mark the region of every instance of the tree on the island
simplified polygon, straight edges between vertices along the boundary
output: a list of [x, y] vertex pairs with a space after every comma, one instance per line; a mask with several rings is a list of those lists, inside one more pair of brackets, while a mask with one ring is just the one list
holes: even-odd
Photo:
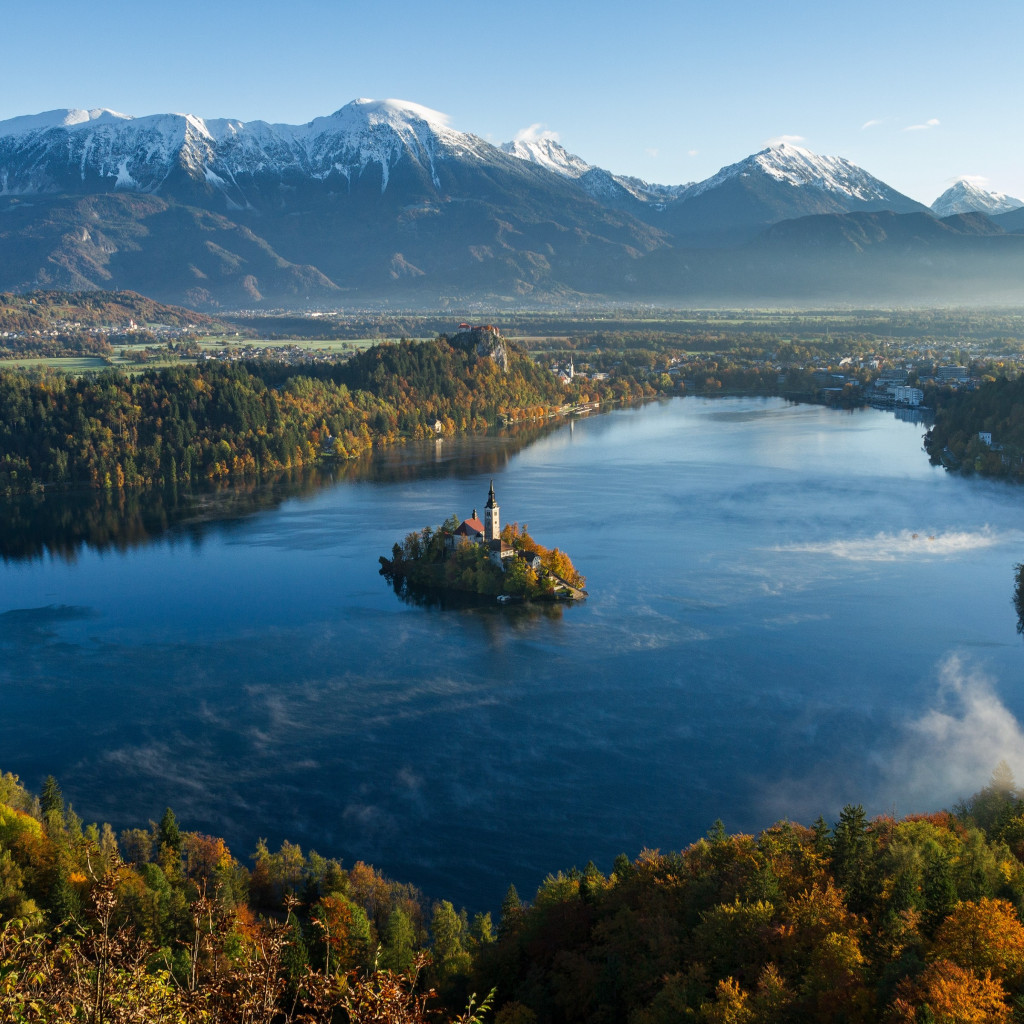
[[531, 584], [536, 584], [536, 575], [527, 565], [524, 559], [516, 556], [506, 560], [504, 572], [504, 591], [510, 595], [521, 596], [525, 595], [531, 590]]

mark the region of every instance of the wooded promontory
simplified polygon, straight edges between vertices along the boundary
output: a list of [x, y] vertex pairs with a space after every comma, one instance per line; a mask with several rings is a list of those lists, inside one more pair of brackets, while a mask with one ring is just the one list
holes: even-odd
[[77, 377], [54, 373], [31, 373], [0, 369], [0, 494], [56, 486], [131, 488], [173, 485], [177, 482], [259, 477], [262, 473], [360, 454], [376, 445], [446, 433], [485, 429], [495, 424], [546, 418], [573, 401], [641, 398], [649, 391], [626, 376], [598, 384], [582, 381], [567, 385], [506, 341], [502, 349], [505, 367], [471, 339], [440, 337], [433, 341], [377, 345], [342, 363], [298, 367], [272, 362], [187, 365], [133, 375], [113, 370]]

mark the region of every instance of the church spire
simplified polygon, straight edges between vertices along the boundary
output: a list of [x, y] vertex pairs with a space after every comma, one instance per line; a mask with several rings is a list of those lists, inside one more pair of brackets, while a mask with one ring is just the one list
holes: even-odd
[[490, 541], [500, 539], [500, 531], [499, 508], [495, 498], [493, 483], [493, 478], [490, 482], [490, 486], [487, 503], [485, 506], [485, 516], [484, 520], [485, 536], [485, 541]]

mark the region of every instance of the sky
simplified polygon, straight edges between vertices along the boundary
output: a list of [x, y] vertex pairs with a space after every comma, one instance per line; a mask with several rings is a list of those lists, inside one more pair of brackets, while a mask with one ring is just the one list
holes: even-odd
[[1024, 153], [1020, 137], [1024, 81], [1014, 49], [1024, 33], [1024, 3], [999, 0], [976, 10], [960, 2], [906, 0], [744, 2], [524, 0], [509, 5], [486, 0], [394, 0], [377, 4], [322, 0], [179, 0], [172, 6], [113, 0], [42, 0], [9, 6], [4, 13], [5, 54], [0, 119], [60, 108], [106, 107], [137, 116], [167, 112], [300, 124], [360, 97], [410, 100], [445, 113], [452, 127], [500, 144], [522, 133], [549, 134], [591, 164], [666, 185], [701, 180], [775, 141], [788, 140], [820, 154], [843, 156], [913, 198], [929, 204], [959, 177], [1024, 200]]

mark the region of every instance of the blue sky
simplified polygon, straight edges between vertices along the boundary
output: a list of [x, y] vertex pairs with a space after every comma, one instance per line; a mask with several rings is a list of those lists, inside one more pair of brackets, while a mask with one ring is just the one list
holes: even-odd
[[136, 115], [171, 112], [301, 124], [359, 97], [408, 99], [448, 114], [452, 126], [500, 144], [524, 130], [551, 131], [567, 149], [596, 165], [669, 185], [700, 179], [784, 137], [821, 154], [844, 156], [916, 199], [929, 203], [959, 176], [971, 176], [984, 187], [1024, 198], [1024, 153], [1020, 142], [1023, 77], [1014, 48], [1024, 33], [1024, 4], [1001, 1], [978, 8], [946, 1], [791, 2], [785, 5], [746, 2], [696, 3], [661, 0], [495, 3], [491, 0], [369, 3], [247, 0], [181, 0], [171, 7], [118, 0], [83, 5], [46, 0], [5, 10], [4, 88], [0, 92], [0, 119], [62, 107], [108, 107]]

